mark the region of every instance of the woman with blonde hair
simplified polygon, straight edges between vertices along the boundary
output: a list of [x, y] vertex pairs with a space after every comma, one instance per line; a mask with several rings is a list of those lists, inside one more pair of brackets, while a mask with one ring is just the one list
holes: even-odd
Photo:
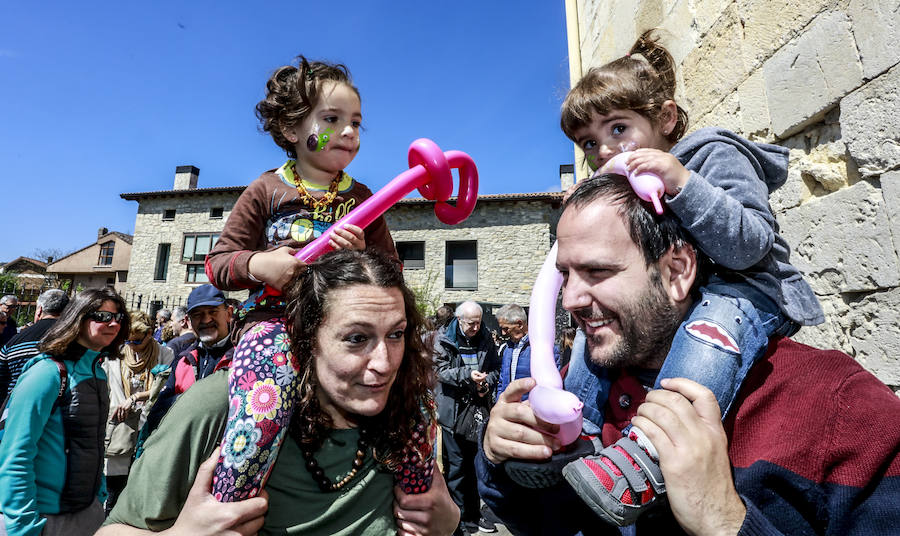
[[130, 333], [122, 348], [122, 360], [104, 361], [103, 368], [107, 375], [109, 383], [110, 406], [106, 430], [106, 473], [109, 496], [106, 502], [106, 513], [110, 511], [115, 504], [119, 494], [126, 484], [138, 433], [146, 418], [145, 410], [150, 400], [151, 391], [156, 375], [153, 371], [157, 365], [170, 365], [174, 358], [172, 350], [159, 344], [153, 337], [152, 321], [146, 313], [132, 310], [129, 314], [130, 322]]

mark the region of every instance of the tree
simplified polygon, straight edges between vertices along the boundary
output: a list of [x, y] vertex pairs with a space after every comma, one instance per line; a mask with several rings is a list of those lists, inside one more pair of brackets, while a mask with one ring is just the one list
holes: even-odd
[[71, 254], [74, 250], [69, 250], [62, 248], [52, 248], [35, 248], [32, 253], [33, 258], [48, 263], [54, 261]]

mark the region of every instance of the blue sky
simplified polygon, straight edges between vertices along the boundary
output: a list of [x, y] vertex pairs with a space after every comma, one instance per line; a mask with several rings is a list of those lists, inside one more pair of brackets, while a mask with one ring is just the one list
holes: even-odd
[[4, 222], [0, 262], [31, 255], [37, 249], [77, 249], [94, 241], [98, 226], [131, 234], [138, 204], [120, 199], [119, 193], [171, 189], [176, 166], [192, 164], [200, 168], [199, 187], [243, 185], [284, 161], [284, 154], [259, 128], [253, 111], [271, 71], [298, 55], [346, 63], [361, 93], [364, 121], [361, 151], [347, 171], [376, 190], [406, 168], [406, 151], [411, 140], [427, 136], [444, 148], [469, 152], [479, 168], [482, 194], [558, 190], [558, 165], [573, 162], [572, 146], [558, 128], [558, 107], [569, 86], [564, 7], [562, 0], [418, 2], [396, 1], [294, 2], [4, 2], [0, 7], [0, 209]]

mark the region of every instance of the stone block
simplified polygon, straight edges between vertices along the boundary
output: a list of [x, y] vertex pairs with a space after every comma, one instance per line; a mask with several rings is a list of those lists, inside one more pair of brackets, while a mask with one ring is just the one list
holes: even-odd
[[794, 0], [787, 2], [780, 0], [737, 0], [738, 13], [742, 23], [743, 35], [743, 52], [744, 60], [750, 68], [755, 68], [791, 39], [817, 15], [838, 4], [837, 0]]
[[849, 338], [846, 333], [849, 324], [847, 319], [850, 308], [840, 295], [818, 296], [826, 318], [825, 322], [816, 326], [803, 326], [799, 332], [791, 337], [798, 342], [822, 349], [839, 350], [851, 355], [853, 354], [853, 348]]
[[749, 72], [741, 57], [741, 23], [734, 8], [728, 8], [697, 47], [688, 54], [681, 66], [684, 82], [687, 110], [692, 116], [699, 117], [711, 111], [745, 79]]
[[822, 118], [822, 114], [862, 83], [862, 69], [851, 32], [849, 19], [844, 13], [830, 12], [816, 18], [805, 33], [776, 52], [763, 66], [765, 76], [768, 105], [772, 120], [772, 127], [776, 136], [784, 137]]
[[736, 92], [728, 95], [709, 112], [695, 121], [691, 120], [691, 129], [693, 130], [709, 126], [715, 126], [727, 129], [736, 132], [741, 133], [741, 115], [739, 98]]
[[900, 287], [886, 291], [868, 295], [849, 304], [849, 338], [854, 351], [853, 355], [863, 366], [888, 385], [900, 386]]
[[813, 199], [780, 215], [779, 220], [782, 234], [793, 249], [792, 262], [806, 277], [815, 292], [819, 295], [852, 292], [864, 292], [890, 288], [900, 284], [900, 263], [887, 229], [889, 224], [881, 192], [865, 181], [820, 198]]
[[737, 91], [740, 107], [740, 132], [748, 138], [763, 141], [771, 141], [769, 138], [771, 129], [764, 74], [761, 69], [757, 69], [743, 82], [738, 86]]
[[848, 12], [852, 22], [853, 30], [863, 67], [863, 71], [865, 79], [871, 79], [900, 62], [900, 46], [896, 46], [900, 39], [900, 0], [851, 0], [849, 5]]
[[873, 176], [900, 167], [900, 64], [842, 99], [840, 105], [841, 110], [840, 119], [846, 144], [862, 176]]
[[728, 6], [733, 3], [733, 0], [692, 0], [690, 3], [692, 12], [694, 19], [693, 25], [702, 38], [717, 22]]
[[895, 248], [900, 257], [900, 170], [883, 174], [881, 177], [881, 187], [887, 215], [890, 222], [890, 232], [892, 236]]
[[777, 214], [799, 206], [805, 199], [809, 197], [809, 191], [802, 179], [802, 174], [797, 165], [793, 165], [796, 158], [795, 153], [799, 151], [792, 150], [790, 159], [792, 164], [788, 167], [788, 178], [784, 185], [770, 194], [769, 201], [773, 212]]

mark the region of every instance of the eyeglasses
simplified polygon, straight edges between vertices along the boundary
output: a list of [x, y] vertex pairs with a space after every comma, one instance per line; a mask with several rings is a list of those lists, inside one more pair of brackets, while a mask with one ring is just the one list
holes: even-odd
[[120, 324], [125, 317], [125, 313], [119, 312], [114, 313], [107, 311], [95, 311], [86, 316], [92, 320], [102, 323], [108, 323], [114, 320]]
[[137, 339], [130, 340], [126, 340], [125, 339], [124, 344], [133, 345], [138, 345], [142, 343], [147, 337], [150, 333], [145, 333], [144, 335]]

